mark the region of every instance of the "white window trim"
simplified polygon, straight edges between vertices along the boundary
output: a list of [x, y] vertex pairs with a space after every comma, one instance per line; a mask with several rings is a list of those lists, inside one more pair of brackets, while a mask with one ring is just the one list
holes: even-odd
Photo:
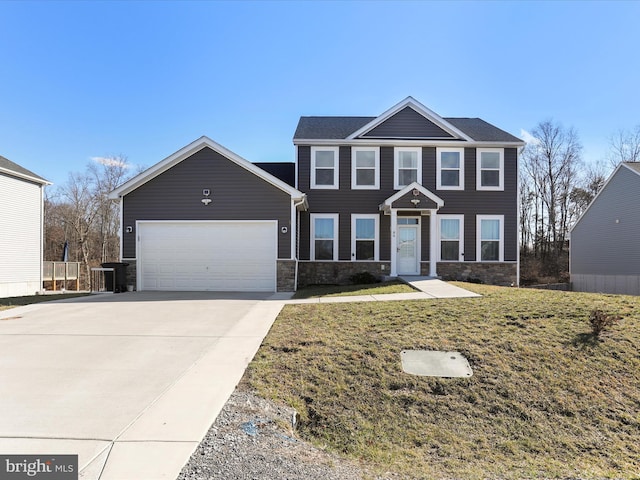
[[[438, 147], [436, 150], [436, 190], [464, 190], [464, 167], [465, 165], [464, 148], [450, 148]], [[441, 173], [442, 169], [441, 164], [441, 156], [443, 152], [457, 152], [460, 156], [459, 179], [459, 186], [454, 186], [442, 185], [441, 180]]]
[[[310, 187], [314, 189], [339, 189], [339, 147], [335, 146], [335, 147], [330, 146], [326, 147], [315, 147], [311, 146], [311, 154]], [[331, 185], [316, 185], [316, 151], [334, 151], [334, 183]]]
[[[504, 191], [504, 149], [500, 148], [478, 148], [476, 151], [476, 190], [483, 191]], [[499, 186], [481, 186], [481, 173], [483, 169], [481, 167], [481, 153], [490, 152], [499, 153]]]
[[408, 185], [399, 185], [399, 152], [407, 151], [416, 152], [417, 154], [417, 174], [416, 183], [422, 184], [422, 147], [394, 147], [394, 190], [400, 190]]
[[[380, 147], [352, 147], [351, 152], [351, 163], [352, 167], [351, 176], [352, 181], [351, 186], [352, 189], [372, 190], [379, 190], [380, 168]], [[375, 170], [374, 173], [374, 185], [356, 185], [357, 177], [356, 152], [359, 151], [374, 151], [375, 160], [374, 165]]]
[[334, 223], [334, 235], [333, 240], [334, 244], [333, 253], [333, 261], [338, 261], [338, 252], [339, 246], [338, 242], [339, 220], [339, 214], [310, 214], [310, 261], [331, 261], [329, 260], [315, 260], [315, 219], [320, 218], [328, 218], [333, 219]]
[[[437, 216], [437, 227], [438, 231], [437, 240], [437, 255], [438, 261], [451, 262], [464, 262], [464, 247], [465, 243], [464, 230], [464, 214], [441, 214]], [[442, 240], [441, 235], [441, 219], [457, 219], [459, 222], [459, 260], [442, 260], [441, 255], [441, 244]]]
[[374, 261], [379, 261], [379, 214], [351, 214], [351, 260], [360, 262], [365, 261], [371, 261], [369, 260], [356, 260], [356, 219], [373, 219], [375, 223], [374, 224]]
[[[476, 215], [476, 262], [486, 262], [495, 263], [504, 261], [504, 215]], [[482, 240], [481, 235], [481, 224], [482, 220], [500, 220], [500, 233], [499, 256], [498, 261], [492, 260], [481, 260], [481, 244]]]

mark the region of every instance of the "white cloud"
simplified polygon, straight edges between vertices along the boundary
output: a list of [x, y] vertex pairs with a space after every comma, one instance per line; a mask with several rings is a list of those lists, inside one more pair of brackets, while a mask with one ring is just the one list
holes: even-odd
[[532, 144], [536, 145], [540, 143], [540, 140], [535, 137], [527, 131], [523, 129], [521, 129], [520, 133], [520, 137], [528, 144]]
[[91, 157], [91, 160], [106, 166], [130, 168], [130, 165], [126, 163], [126, 161], [120, 158], [116, 157]]

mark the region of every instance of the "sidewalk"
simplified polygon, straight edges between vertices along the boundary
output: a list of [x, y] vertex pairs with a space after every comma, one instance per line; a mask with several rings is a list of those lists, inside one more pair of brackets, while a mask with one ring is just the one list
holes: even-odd
[[431, 277], [398, 277], [403, 281], [419, 291], [414, 292], [389, 294], [323, 297], [304, 299], [285, 299], [281, 297], [277, 298], [287, 304], [303, 304], [326, 303], [394, 301], [419, 300], [441, 298], [457, 298], [480, 297], [480, 295]]

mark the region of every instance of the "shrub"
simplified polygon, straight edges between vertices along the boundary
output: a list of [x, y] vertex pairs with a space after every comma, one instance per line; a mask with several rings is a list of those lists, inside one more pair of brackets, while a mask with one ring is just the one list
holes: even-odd
[[603, 311], [598, 309], [594, 309], [591, 313], [589, 318], [589, 322], [591, 326], [593, 337], [599, 337], [602, 332], [612, 326], [616, 323], [621, 320], [621, 317], [615, 315], [609, 314]]
[[362, 284], [369, 284], [380, 283], [380, 279], [369, 272], [364, 271], [364, 272], [355, 273], [349, 277], [350, 282], [355, 285]]

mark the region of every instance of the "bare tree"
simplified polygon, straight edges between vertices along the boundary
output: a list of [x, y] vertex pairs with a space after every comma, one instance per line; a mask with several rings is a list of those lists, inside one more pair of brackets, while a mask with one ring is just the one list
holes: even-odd
[[617, 167], [620, 162], [640, 162], [640, 125], [636, 125], [635, 129], [630, 130], [620, 129], [615, 134], [610, 137], [610, 151], [608, 157], [609, 164], [613, 168]]
[[94, 158], [83, 173], [70, 172], [67, 182], [58, 188], [45, 204], [45, 245], [51, 245], [48, 255], [60, 256], [56, 247], [52, 246], [61, 243], [62, 236], [69, 241], [70, 251], [75, 253], [70, 257], [84, 264], [86, 278], [90, 280], [91, 267], [110, 260], [114, 261], [119, 258], [119, 239], [118, 235], [119, 217], [117, 204], [108, 198], [109, 192], [128, 179], [132, 172], [126, 158], [121, 156]]
[[533, 238], [533, 254], [545, 261], [549, 270], [557, 270], [559, 257], [564, 248], [566, 235], [572, 218], [571, 205], [571, 193], [578, 181], [582, 147], [574, 128], [565, 128], [549, 119], [538, 124], [531, 132], [536, 141], [527, 144], [522, 156], [523, 177], [531, 194], [530, 208], [535, 210], [527, 216], [531, 222], [528, 229]]

